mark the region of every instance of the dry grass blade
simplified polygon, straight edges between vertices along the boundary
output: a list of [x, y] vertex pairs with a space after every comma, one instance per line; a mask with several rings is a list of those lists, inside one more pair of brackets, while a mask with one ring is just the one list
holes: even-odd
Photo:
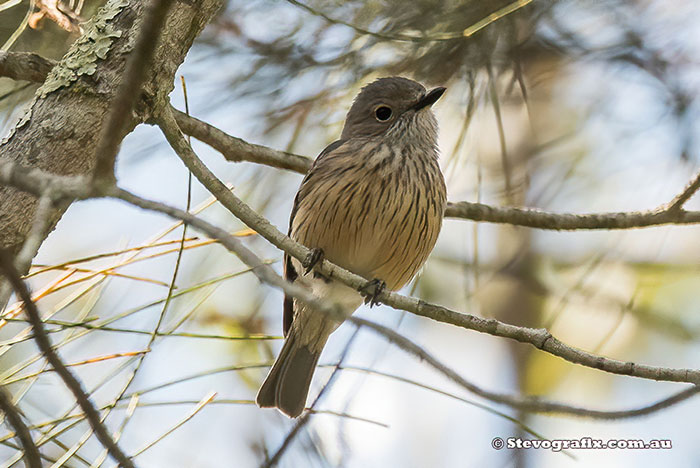
[[[139, 395], [135, 394], [130, 400], [125, 413], [124, 419], [122, 423], [118, 429], [114, 432], [113, 437], [118, 443], [128, 423], [132, 418], [139, 403]], [[108, 454], [107, 450], [103, 450], [103, 451], [93, 462], [90, 466], [90, 468], [99, 468], [106, 461]]]
[[190, 420], [207, 405], [212, 402], [217, 394], [216, 392], [212, 391], [199, 401], [193, 410], [180, 421], [161, 435], [134, 453], [133, 458], [137, 457], [145, 452]]

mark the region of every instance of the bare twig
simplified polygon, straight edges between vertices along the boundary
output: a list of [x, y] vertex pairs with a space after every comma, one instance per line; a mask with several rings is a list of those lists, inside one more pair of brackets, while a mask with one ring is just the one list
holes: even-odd
[[449, 40], [469, 38], [486, 27], [506, 16], [530, 4], [533, 0], [517, 0], [493, 12], [462, 31], [415, 36], [404, 34], [387, 34], [374, 32], [342, 20], [334, 18], [297, 0], [286, 0], [290, 3], [314, 15], [322, 18], [332, 24], [338, 24], [351, 28], [359, 34], [372, 36], [383, 40], [405, 42], [418, 42], [416, 43], [447, 41]]
[[213, 401], [217, 394], [218, 393], [212, 391], [202, 398], [190, 412], [182, 419], [164, 433], [137, 451], [134, 455], [135, 458], [154, 446], [163, 439], [183, 425], [195, 416], [207, 405]]
[[[514, 225], [549, 230], [614, 230], [651, 227], [665, 225], [683, 225], [700, 224], [700, 211], [691, 211], [681, 210], [682, 206], [700, 187], [700, 173], [686, 189], [669, 204], [655, 209], [639, 211], [577, 214], [548, 212], [536, 209], [513, 207], [498, 207], [481, 203], [474, 203], [465, 201], [449, 203], [445, 214], [446, 218], [464, 219], [475, 221]], [[177, 110], [172, 109], [178, 124], [183, 132], [207, 144], [221, 153], [228, 161], [235, 162], [247, 161], [305, 174], [313, 162], [310, 158], [250, 143], [230, 135], [211, 125]], [[21, 71], [18, 67], [13, 67], [10, 73], [21, 74], [17, 79], [30, 79], [33, 73]], [[40, 74], [36, 76], [43, 81], [45, 77]], [[1, 66], [0, 75], [4, 75]]]
[[596, 419], [604, 419], [611, 420], [644, 416], [676, 404], [700, 393], [700, 386], [694, 385], [658, 402], [638, 408], [626, 410], [605, 411], [573, 406], [556, 402], [548, 401], [535, 397], [523, 397], [497, 393], [486, 390], [468, 381], [435, 358], [415, 343], [389, 328], [367, 320], [350, 316], [349, 321], [358, 326], [363, 326], [371, 329], [410, 354], [427, 363], [451, 380], [469, 391], [490, 401], [506, 405], [524, 411], [538, 413], [565, 414]]
[[46, 332], [39, 312], [31, 298], [31, 294], [18, 273], [10, 256], [0, 250], [0, 269], [24, 303], [26, 312], [32, 324], [36, 343], [45, 357], [73, 394], [77, 402], [80, 406], [97, 438], [109, 452], [122, 468], [136, 468], [130, 459], [112, 439], [106, 428], [101, 422], [100, 414], [91, 403], [80, 382], [64, 364], [54, 350]]
[[263, 464], [261, 468], [271, 468], [277, 465], [283, 455], [294, 439], [299, 433], [309, 422], [312, 414], [315, 414], [315, 410], [316, 406], [332, 385], [339, 374], [340, 368], [345, 360], [352, 345], [355, 341], [358, 335], [359, 327], [350, 338], [346, 344], [337, 364], [334, 365], [332, 373], [328, 380], [305, 413], [297, 420], [294, 426], [289, 432], [275, 453]]
[[24, 80], [34, 82], [43, 82], [51, 69], [56, 65], [55, 61], [43, 57], [37, 54], [24, 52], [14, 52], [0, 51], [0, 76], [2, 76], [17, 80]]
[[42, 468], [41, 455], [37, 447], [32, 438], [30, 431], [22, 419], [21, 414], [17, 407], [13, 404], [12, 399], [5, 388], [0, 387], [0, 410], [4, 413], [5, 417], [9, 424], [13, 429], [21, 445], [24, 455], [24, 460], [27, 468]]
[[[191, 214], [167, 205], [139, 197], [127, 191], [113, 187], [98, 189], [85, 185], [83, 177], [59, 176], [36, 169], [29, 170], [11, 161], [0, 158], [0, 183], [9, 184], [40, 196], [43, 190], [51, 189], [55, 193], [64, 193], [71, 198], [110, 197], [120, 199], [140, 208], [165, 214], [188, 223], [210, 237], [219, 240], [221, 244], [252, 268], [252, 272], [262, 281], [276, 287], [326, 313], [333, 314], [339, 313], [338, 309], [320, 301], [304, 288], [284, 280], [238, 240], [225, 231]], [[383, 292], [378, 299], [384, 304], [437, 321], [488, 334], [526, 343], [570, 362], [616, 374], [661, 381], [700, 383], [700, 370], [651, 366], [611, 359], [568, 346], [557, 339], [547, 330], [515, 326], [493, 319], [486, 319], [446, 308], [392, 292]], [[170, 143], [198, 180], [218, 198], [220, 202], [236, 216], [278, 248], [301, 260], [308, 256], [309, 250], [280, 232], [273, 225], [230, 192], [228, 188], [216, 178], [196, 156], [177, 127], [173, 117], [161, 116], [161, 123]], [[324, 260], [317, 267], [325, 277], [336, 279], [357, 290], [367, 285], [366, 279]]]
[[153, 56], [168, 10], [174, 0], [152, 0], [147, 10], [145, 18], [138, 35], [131, 56], [127, 62], [123, 79], [106, 120], [102, 127], [100, 140], [97, 146], [96, 155], [97, 160], [93, 180], [115, 181], [114, 167], [119, 145], [124, 135], [125, 125], [129, 116], [140, 98], [142, 85], [147, 75], [148, 63]]
[[[674, 224], [679, 225], [700, 224], [700, 211], [685, 211], [664, 206], [656, 209], [641, 211], [581, 214], [553, 213], [534, 209], [510, 207], [497, 207], [480, 203], [462, 201], [449, 203], [445, 214], [446, 218], [454, 218], [515, 225], [550, 230], [609, 230], [638, 228]], [[248, 161], [305, 174], [313, 161], [309, 158], [246, 142], [241, 139], [231, 136], [211, 125], [173, 109], [177, 122], [183, 132], [209, 145], [218, 151], [230, 162]], [[700, 176], [694, 183], [700, 186]]]
[[218, 151], [229, 161], [234, 162], [247, 161], [282, 169], [290, 170], [305, 175], [313, 162], [310, 158], [276, 150], [260, 145], [251, 144], [239, 138], [231, 136], [211, 125], [175, 109], [171, 109], [182, 132], [207, 144]]
[[458, 218], [495, 223], [508, 224], [550, 230], [611, 230], [639, 228], [663, 225], [684, 225], [700, 223], [700, 211], [671, 210], [665, 207], [642, 211], [581, 214], [555, 213], [533, 209], [509, 207], [496, 207], [484, 204], [467, 202], [449, 203], [445, 214], [446, 218]]
[[489, 98], [494, 111], [494, 115], [498, 132], [501, 158], [501, 166], [503, 174], [505, 195], [505, 200], [511, 205], [514, 198], [513, 196], [512, 165], [508, 153], [502, 113], [492, 66], [489, 62], [486, 68], [488, 75], [488, 80]]
[[674, 212], [680, 211], [685, 203], [700, 189], [700, 172], [698, 172], [694, 179], [690, 182], [688, 184], [682, 193], [681, 193], [669, 204], [668, 211]]
[[28, 8], [21, 22], [18, 26], [12, 33], [10, 36], [0, 48], [0, 50], [6, 51], [10, 49], [14, 44], [19, 37], [24, 31], [28, 25], [34, 9], [35, 7], [35, 0], [29, 0]]

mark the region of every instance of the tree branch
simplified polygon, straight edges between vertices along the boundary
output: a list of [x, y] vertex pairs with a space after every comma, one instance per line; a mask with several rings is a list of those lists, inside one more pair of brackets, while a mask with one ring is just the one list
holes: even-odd
[[[47, 65], [34, 66], [32, 56], [6, 55], [4, 74], [44, 81], [44, 85], [38, 90], [28, 112], [7, 138], [0, 142], [0, 156], [20, 164], [56, 174], [73, 176], [93, 174], [99, 138], [105, 124], [104, 119], [117, 96], [129, 55], [133, 48], [140, 29], [134, 26], [144, 16], [145, 4], [139, 0], [109, 0], [85, 26], [85, 34], [74, 43], [64, 58], [45, 76]], [[169, 10], [152, 59], [144, 68], [146, 76], [142, 89], [149, 101], [157, 101], [170, 93], [173, 87], [175, 73], [198, 34], [220, 8], [222, 0], [203, 0], [196, 2], [180, 2], [177, 7]], [[31, 221], [37, 207], [37, 198], [3, 185], [0, 190], [0, 248], [8, 248], [15, 255], [31, 229]], [[138, 124], [149, 118], [147, 106], [141, 106], [125, 116], [126, 122], [123, 133], [112, 127], [109, 131], [120, 139]], [[68, 205], [52, 208], [47, 231], [51, 231]], [[28, 57], [29, 63], [19, 64], [14, 60]]]
[[39, 312], [31, 297], [30, 293], [19, 274], [10, 255], [5, 251], [0, 251], [0, 269], [11, 285], [19, 298], [23, 301], [25, 310], [32, 325], [35, 341], [47, 360], [72, 393], [81, 408], [97, 438], [109, 452], [122, 468], [135, 468], [134, 464], [114, 441], [101, 421], [100, 415], [87, 396], [80, 382], [64, 364], [54, 350], [46, 332]]
[[[653, 403], [635, 408], [620, 410], [597, 410], [565, 405], [559, 403], [542, 400], [536, 397], [508, 395], [495, 393], [483, 390], [487, 394], [481, 395], [485, 399], [510, 406], [518, 409], [545, 414], [568, 414], [591, 419], [614, 420], [646, 416], [680, 403], [700, 393], [700, 386], [693, 385], [685, 389]], [[469, 404], [475, 403], [465, 399], [455, 394], [445, 391], [436, 388], [402, 376], [363, 367], [347, 366], [338, 367], [344, 370], [352, 370], [385, 377], [429, 390]], [[493, 394], [497, 398], [490, 398]]]
[[495, 207], [479, 203], [464, 202], [449, 203], [445, 215], [449, 218], [459, 218], [477, 221], [482, 221], [551, 230], [615, 230], [647, 227], [672, 224], [679, 225], [700, 223], [700, 211], [686, 211], [664, 207], [652, 210], [629, 212], [620, 212], [581, 214], [552, 213], [533, 209], [509, 207]]
[[[534, 209], [510, 207], [496, 207], [484, 204], [467, 202], [449, 202], [445, 216], [451, 218], [506, 224], [550, 230], [609, 230], [639, 228], [671, 224], [682, 225], [700, 223], [700, 211], [682, 211], [678, 202], [683, 203], [700, 187], [700, 173], [694, 183], [689, 186], [683, 198], [669, 205], [657, 209], [642, 211], [581, 214], [553, 213]], [[301, 156], [250, 143], [229, 135], [213, 126], [179, 111], [173, 108], [173, 113], [182, 132], [199, 140], [220, 152], [228, 161], [235, 162], [247, 161], [305, 174], [313, 163], [311, 159]]]
[[[514, 326], [492, 319], [484, 319], [468, 314], [464, 314], [394, 293], [385, 293], [379, 298], [388, 305], [436, 320], [481, 332], [532, 344], [540, 349], [575, 363], [613, 373], [656, 380], [700, 383], [700, 371], [689, 369], [671, 369], [622, 362], [591, 354], [568, 346], [560, 342], [544, 329], [534, 329]], [[339, 310], [320, 301], [305, 289], [285, 281], [234, 237], [225, 231], [185, 211], [156, 202], [144, 199], [115, 187], [100, 193], [81, 183], [84, 178], [59, 177], [36, 170], [30, 171], [15, 165], [12, 171], [2, 170], [7, 163], [0, 158], [0, 183], [9, 183], [8, 173], [15, 174], [14, 179], [25, 184], [26, 189], [40, 196], [39, 186], [54, 192], [64, 189], [74, 198], [88, 198], [104, 196], [120, 199], [140, 208], [161, 213], [181, 220], [219, 242], [253, 268], [253, 272], [264, 282], [282, 289], [288, 294], [310, 304], [322, 313], [336, 314]], [[541, 401], [498, 394], [481, 389], [459, 377], [456, 382], [465, 388], [493, 401], [533, 411], [575, 414], [595, 418], [618, 418], [647, 414], [684, 400], [698, 392], [695, 386], [647, 407], [616, 412], [589, 410], [559, 403]], [[272, 236], [269, 240], [291, 254], [303, 258], [308, 254], [309, 250], [286, 237], [236, 197], [224, 186], [225, 193], [218, 193], [218, 189], [204, 178], [208, 169], [194, 156], [195, 160], [189, 161], [191, 150], [179, 130], [174, 135], [168, 128], [176, 122], [166, 117], [161, 122], [177, 150], [182, 150], [194, 175], [219, 197], [223, 205], [231, 210], [233, 202], [242, 204], [237, 207], [247, 216], [254, 216], [251, 226], [261, 234], [265, 231]], [[359, 290], [368, 281], [324, 260], [320, 272]], [[402, 336], [389, 333], [379, 325], [365, 323], [351, 316], [350, 321], [360, 326], [368, 326], [399, 345], [403, 343]], [[412, 343], [406, 350], [423, 357], [430, 356]], [[39, 182], [43, 176], [51, 180], [51, 184]], [[444, 373], [452, 372], [440, 364]]]
[[690, 181], [682, 193], [681, 193], [669, 204], [668, 211], [680, 211], [685, 203], [700, 189], [700, 171], [691, 182]]
[[141, 96], [142, 86], [147, 76], [148, 64], [154, 54], [166, 16], [173, 0], [151, 0], [147, 8], [144, 21], [139, 31], [134, 48], [127, 61], [125, 71], [104, 126], [96, 150], [96, 165], [93, 179], [116, 181], [114, 169], [119, 144], [124, 135], [129, 117]]
[[24, 52], [18, 52], [0, 51], [0, 76], [6, 77], [17, 80], [24, 80], [34, 82], [43, 82], [51, 69], [55, 66], [57, 62], [43, 57], [37, 54]]
[[266, 165], [271, 167], [289, 170], [302, 174], [307, 172], [313, 161], [309, 158], [286, 152], [280, 151], [260, 145], [252, 144], [241, 139], [231, 136], [211, 125], [171, 107], [172, 112], [182, 132], [203, 142], [220, 152], [226, 160], [233, 162], [247, 161]]
[[[464, 201], [448, 203], [445, 217], [519, 226], [548, 230], [612, 230], [640, 228], [674, 224], [679, 225], [700, 224], [700, 211], [686, 211], [681, 208], [700, 187], [700, 172], [683, 192], [667, 205], [655, 209], [642, 211], [577, 214], [547, 212], [535, 209], [512, 207], [497, 207], [485, 204]], [[251, 162], [305, 174], [313, 162], [310, 158], [247, 142], [239, 138], [229, 135], [216, 127], [173, 108], [173, 113], [182, 132], [199, 140], [217, 150], [230, 162]], [[4, 75], [0, 60], [0, 76]]]
[[[481, 332], [503, 337], [530, 344], [542, 350], [574, 363], [616, 374], [633, 376], [656, 380], [696, 383], [700, 383], [700, 370], [667, 368], [643, 365], [606, 358], [565, 345], [545, 329], [537, 329], [515, 326], [492, 319], [485, 319], [469, 314], [457, 312], [438, 305], [429, 304], [414, 298], [403, 296], [393, 292], [383, 292], [378, 299], [387, 305], [438, 321]], [[274, 245], [303, 262], [310, 250], [295, 242], [275, 228], [271, 223], [252, 209], [228, 190], [224, 184], [201, 162], [189, 145], [177, 126], [172, 114], [166, 108], [157, 118], [162, 131], [175, 151], [195, 177], [235, 216]], [[367, 285], [367, 279], [361, 277], [323, 259], [317, 269], [326, 277], [336, 279], [357, 291]]]
[[355, 317], [349, 317], [350, 321], [357, 326], [363, 326], [372, 330], [415, 357], [420, 361], [426, 362], [449, 379], [469, 391], [490, 401], [506, 405], [523, 411], [536, 413], [549, 414], [557, 413], [591, 418], [612, 420], [643, 416], [668, 407], [692, 397], [700, 392], [700, 386], [694, 385], [680, 392], [653, 404], [634, 409], [610, 411], [596, 410], [543, 400], [536, 397], [523, 397], [497, 393], [486, 390], [468, 381], [453, 370], [442, 363], [418, 345], [390, 328], [367, 320]]
[[22, 419], [21, 414], [12, 401], [12, 399], [5, 388], [0, 387], [0, 409], [4, 414], [9, 424], [13, 429], [19, 441], [23, 451], [25, 464], [27, 468], [42, 468], [41, 455], [36, 445], [33, 440], [30, 432]]

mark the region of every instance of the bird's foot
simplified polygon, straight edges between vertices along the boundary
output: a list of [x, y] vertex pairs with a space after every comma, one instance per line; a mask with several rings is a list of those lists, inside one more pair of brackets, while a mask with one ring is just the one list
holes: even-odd
[[318, 248], [313, 248], [309, 253], [302, 262], [302, 266], [304, 267], [304, 275], [306, 275], [313, 270], [313, 268], [317, 265], [322, 261], [324, 257], [324, 253], [322, 249]]
[[376, 278], [368, 282], [358, 290], [365, 297], [364, 302], [371, 307], [379, 303], [378, 298], [386, 288], [386, 283], [382, 280]]

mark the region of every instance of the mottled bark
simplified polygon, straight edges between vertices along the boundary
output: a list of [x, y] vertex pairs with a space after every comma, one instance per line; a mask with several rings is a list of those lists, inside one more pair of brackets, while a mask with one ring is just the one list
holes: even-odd
[[[84, 175], [92, 172], [96, 158], [96, 149], [104, 118], [117, 94], [128, 56], [133, 46], [145, 8], [145, 2], [137, 0], [110, 0], [85, 27], [85, 32], [48, 76], [44, 84], [38, 91], [28, 113], [0, 146], [0, 157], [6, 157], [25, 166], [63, 175]], [[147, 73], [142, 104], [163, 99], [173, 90], [175, 72], [182, 62], [196, 37], [221, 6], [221, 0], [203, 0], [198, 2], [180, 1], [170, 10], [161, 34], [161, 39]], [[7, 248], [14, 253], [18, 252], [31, 227], [38, 200], [34, 196], [3, 185], [0, 189], [0, 248]], [[140, 105], [135, 113], [127, 118], [127, 124], [120, 139], [133, 130], [135, 126], [150, 118], [148, 105]], [[61, 217], [66, 205], [53, 210], [49, 224], [52, 229]]]

